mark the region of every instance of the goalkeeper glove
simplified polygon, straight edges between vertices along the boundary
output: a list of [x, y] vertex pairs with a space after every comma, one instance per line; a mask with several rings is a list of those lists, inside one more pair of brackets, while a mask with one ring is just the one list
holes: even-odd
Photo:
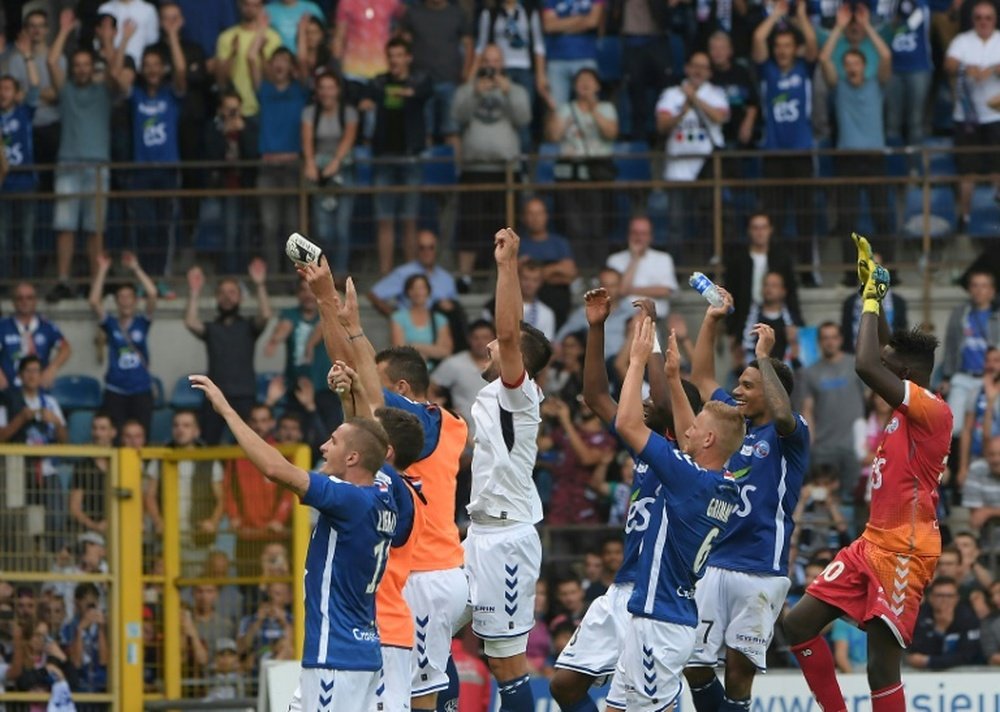
[[868, 239], [856, 233], [852, 233], [852, 237], [857, 249], [857, 268], [859, 283], [864, 288], [875, 269], [876, 264], [873, 258], [872, 249]]
[[878, 314], [880, 310], [880, 305], [882, 301], [887, 293], [891, 283], [891, 276], [889, 270], [880, 265], [876, 265], [864, 287], [863, 294], [864, 303], [862, 311]]

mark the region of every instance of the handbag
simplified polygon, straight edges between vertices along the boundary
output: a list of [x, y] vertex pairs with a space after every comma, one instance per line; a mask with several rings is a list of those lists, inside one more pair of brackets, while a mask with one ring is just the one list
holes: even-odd
[[[597, 182], [607, 182], [614, 181], [617, 176], [617, 169], [611, 156], [592, 157], [587, 143], [584, 139], [583, 144], [585, 154], [584, 158], [565, 158], [557, 160], [553, 170], [554, 178], [559, 181]], [[582, 137], [584, 132], [574, 105], [570, 102], [570, 111], [574, 122]]]

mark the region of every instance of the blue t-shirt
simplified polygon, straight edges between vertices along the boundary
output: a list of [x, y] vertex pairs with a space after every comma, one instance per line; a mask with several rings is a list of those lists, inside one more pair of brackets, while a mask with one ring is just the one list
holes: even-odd
[[46, 319], [38, 316], [25, 328], [24, 339], [30, 339], [32, 345], [28, 349], [22, 338], [22, 326], [12, 316], [0, 319], [0, 367], [9, 384], [19, 384], [17, 377], [17, 368], [22, 358], [32, 353], [40, 358], [43, 368], [48, 366], [52, 350], [65, 339], [59, 328]]
[[298, 0], [291, 5], [287, 5], [280, 1], [267, 3], [266, 8], [271, 28], [275, 30], [281, 38], [283, 46], [295, 52], [297, 48], [296, 44], [298, 24], [302, 16], [308, 14], [323, 22], [325, 18], [323, 11], [314, 3], [309, 0]]
[[837, 147], [843, 149], [880, 149], [885, 147], [885, 138], [883, 116], [883, 93], [881, 85], [876, 78], [866, 78], [859, 87], [853, 85], [845, 79], [841, 79], [834, 88], [834, 103], [838, 129]]
[[415, 274], [423, 274], [427, 277], [431, 287], [430, 302], [435, 303], [445, 299], [452, 300], [457, 299], [457, 294], [454, 277], [450, 272], [439, 266], [435, 265], [429, 274], [424, 266], [414, 260], [396, 268], [373, 285], [371, 292], [380, 299], [386, 301], [395, 300], [398, 307], [407, 307], [411, 305], [406, 297], [404, 289], [407, 278]]
[[[292, 307], [280, 312], [279, 321], [287, 321], [292, 324], [292, 328], [285, 342], [286, 350], [286, 358], [285, 377], [287, 385], [295, 384], [300, 376], [311, 375], [311, 364], [306, 359], [306, 347], [319, 320], [318, 312], [310, 319], [306, 319], [300, 307]], [[320, 345], [314, 349], [314, 357], [321, 352], [325, 353], [325, 349]], [[325, 382], [326, 372], [324, 372], [323, 387], [326, 388]]]
[[730, 476], [720, 471], [710, 471], [700, 467], [661, 435], [652, 432], [638, 458], [650, 466], [651, 479], [658, 481], [658, 493], [651, 507], [649, 527], [644, 534], [639, 561], [640, 572], [626, 609], [634, 615], [694, 627], [698, 626], [698, 612], [694, 598], [695, 584], [703, 574], [714, 543], [720, 538], [738, 505], [738, 488]]
[[[755, 427], [748, 422], [747, 434], [741, 449], [730, 458], [728, 468], [739, 486], [741, 503], [729, 527], [716, 541], [709, 563], [718, 568], [755, 574], [787, 576], [789, 543], [794, 527], [792, 516], [798, 502], [804, 475], [808, 468], [810, 441], [808, 425], [800, 415], [795, 414], [797, 421], [796, 429], [786, 437], [780, 437], [774, 422]], [[737, 403], [721, 388], [713, 392], [712, 399], [732, 405]]]
[[177, 0], [185, 21], [181, 31], [181, 39], [200, 45], [206, 57], [210, 58], [216, 55], [218, 37], [223, 31], [239, 22], [235, 3], [226, 0], [211, 2], [200, 0]]
[[811, 116], [812, 112], [812, 79], [814, 65], [798, 58], [787, 73], [783, 73], [772, 59], [758, 65], [758, 74], [761, 84], [761, 102], [765, 117], [765, 127], [764, 148], [771, 149], [802, 150], [811, 149], [813, 145]]
[[526, 238], [520, 243], [519, 256], [528, 258], [545, 264], [557, 262], [566, 259], [573, 259], [574, 255], [568, 241], [562, 236], [550, 234], [545, 241], [536, 241]]
[[992, 313], [992, 308], [982, 310], [970, 309], [963, 322], [963, 339], [960, 357], [960, 371], [975, 374], [984, 372], [986, 352], [989, 346], [989, 323]]
[[[971, 434], [970, 454], [974, 457], [981, 457], [983, 453], [985, 415], [988, 405], [988, 400], [984, 390], [980, 389], [973, 404], [974, 425]], [[1000, 435], [1000, 414], [995, 409], [991, 434], [985, 435], [987, 439]]]
[[618, 584], [630, 584], [635, 582], [643, 534], [648, 529], [650, 520], [650, 510], [656, 498], [659, 483], [655, 476], [649, 475], [649, 465], [638, 458], [634, 452], [618, 436], [614, 420], [608, 424], [609, 431], [629, 453], [633, 459], [633, 478], [625, 524], [624, 554], [622, 563], [616, 575], [614, 582]]
[[434, 404], [415, 402], [388, 389], [383, 389], [384, 402], [386, 407], [392, 407], [404, 410], [416, 416], [420, 421], [424, 431], [424, 445], [418, 460], [422, 460], [428, 457], [436, 449], [440, 436], [442, 419], [440, 408]]
[[107, 337], [108, 351], [108, 365], [105, 378], [105, 387], [109, 391], [123, 395], [132, 395], [150, 392], [152, 385], [149, 369], [148, 335], [152, 322], [144, 315], [135, 315], [126, 329], [122, 329], [118, 319], [108, 314], [99, 326]]
[[[561, 33], [545, 34], [546, 56], [548, 60], [597, 60], [597, 34], [593, 30], [585, 33]], [[603, 4], [603, 0], [545, 0], [543, 9], [554, 11], [559, 18], [576, 17], [589, 15], [593, 6], [599, 4]]]
[[134, 84], [131, 90], [128, 99], [132, 114], [134, 161], [140, 163], [175, 162], [179, 161], [178, 136], [180, 100], [171, 86], [162, 86], [151, 97], [143, 87]]
[[306, 90], [300, 83], [293, 81], [284, 90], [280, 90], [269, 81], [265, 80], [261, 82], [258, 94], [260, 113], [259, 150], [261, 154], [274, 153], [299, 153], [301, 149], [300, 123], [302, 111], [306, 104], [307, 94]]
[[930, 31], [930, 9], [927, 0], [902, 0], [898, 6], [897, 16], [894, 21], [886, 25], [887, 40], [892, 50], [893, 73], [901, 74], [932, 71], [933, 67], [931, 54]]
[[[27, 102], [14, 106], [8, 113], [0, 113], [0, 136], [2, 136], [2, 148], [5, 152], [8, 166], [12, 168], [33, 165], [35, 161], [34, 157], [32, 124], [36, 108]], [[34, 190], [38, 179], [34, 172], [10, 171], [0, 187], [0, 192], [30, 192]], [[37, 94], [36, 88], [33, 92]]]
[[305, 600], [305, 638], [302, 663], [303, 668], [376, 671], [382, 668], [380, 641], [375, 621], [375, 592], [385, 570], [391, 541], [396, 531], [397, 510], [391, 492], [391, 479], [382, 472], [376, 473], [375, 484], [362, 487], [316, 472], [309, 472], [310, 485], [301, 502], [316, 509], [320, 515], [306, 553]]
[[[412, 531], [415, 513], [413, 499], [409, 491], [411, 485], [407, 484], [402, 475], [389, 463], [385, 461], [381, 469], [391, 480], [391, 494], [397, 508], [397, 521], [396, 530], [392, 540], [392, 547], [399, 547], [406, 544]], [[414, 484], [414, 489], [418, 488], [420, 484]]]

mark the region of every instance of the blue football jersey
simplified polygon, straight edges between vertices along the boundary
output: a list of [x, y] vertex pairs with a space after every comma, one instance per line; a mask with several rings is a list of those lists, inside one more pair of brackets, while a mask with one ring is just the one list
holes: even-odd
[[809, 150], [813, 145], [812, 120], [812, 78], [814, 65], [798, 58], [787, 74], [781, 71], [772, 58], [756, 66], [761, 85], [761, 103], [765, 126], [764, 149]]
[[659, 484], [655, 476], [650, 475], [648, 464], [637, 458], [636, 454], [618, 437], [614, 420], [607, 426], [610, 433], [616, 437], [633, 458], [633, 480], [630, 492], [629, 505], [624, 528], [625, 534], [622, 563], [616, 575], [614, 582], [618, 584], [630, 584], [635, 582], [643, 533], [648, 529], [650, 520], [650, 509], [655, 499]]
[[[792, 515], [796, 507], [809, 459], [810, 440], [808, 424], [800, 414], [794, 414], [798, 422], [794, 431], [787, 437], [780, 437], [773, 422], [756, 428], [747, 423], [747, 434], [741, 449], [732, 456], [727, 466], [739, 486], [741, 503], [730, 526], [715, 544], [709, 563], [718, 568], [749, 573], [786, 576], [788, 572], [788, 549], [794, 526]], [[723, 389], [717, 389], [711, 398], [732, 405], [737, 403]]]
[[432, 404], [413, 401], [388, 389], [383, 389], [384, 402], [386, 407], [398, 408], [414, 415], [419, 419], [424, 430], [424, 446], [417, 461], [427, 458], [437, 447], [440, 437], [442, 417], [439, 406]]
[[652, 432], [638, 459], [649, 464], [648, 478], [657, 482], [659, 491], [649, 510], [649, 525], [642, 537], [636, 583], [626, 608], [634, 615], [694, 627], [698, 626], [698, 613], [694, 597], [695, 585], [704, 573], [714, 542], [721, 536], [738, 505], [738, 488], [727, 473], [707, 470], [699, 466], [662, 436]]
[[375, 485], [363, 487], [311, 471], [309, 487], [301, 502], [317, 509], [320, 515], [309, 545], [306, 558], [305, 595], [306, 623], [302, 667], [372, 671], [381, 669], [382, 662], [379, 636], [375, 622], [375, 593], [385, 569], [391, 541], [397, 528], [397, 510], [391, 493], [392, 479], [382, 472], [376, 473]]
[[392, 540], [392, 548], [400, 547], [406, 544], [412, 531], [415, 513], [414, 508], [414, 501], [408, 490], [412, 489], [419, 494], [422, 488], [419, 481], [406, 478], [387, 462], [382, 465], [382, 470], [390, 479], [390, 489], [397, 512], [397, 519], [396, 530]]
[[39, 357], [43, 368], [48, 366], [53, 349], [64, 341], [63, 333], [55, 324], [40, 316], [35, 316], [27, 326], [23, 325], [12, 316], [0, 320], [0, 368], [10, 384], [21, 385], [17, 374], [20, 360], [26, 356], [33, 354]]

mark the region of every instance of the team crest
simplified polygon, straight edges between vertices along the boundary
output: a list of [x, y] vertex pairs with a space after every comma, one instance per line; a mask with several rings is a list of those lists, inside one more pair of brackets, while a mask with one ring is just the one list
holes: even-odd
[[892, 434], [897, 430], [899, 426], [899, 422], [898, 417], [894, 416], [886, 426], [885, 431], [888, 434]]
[[770, 452], [770, 447], [768, 441], [759, 441], [753, 446], [753, 450], [754, 456], [760, 459], [766, 458]]

